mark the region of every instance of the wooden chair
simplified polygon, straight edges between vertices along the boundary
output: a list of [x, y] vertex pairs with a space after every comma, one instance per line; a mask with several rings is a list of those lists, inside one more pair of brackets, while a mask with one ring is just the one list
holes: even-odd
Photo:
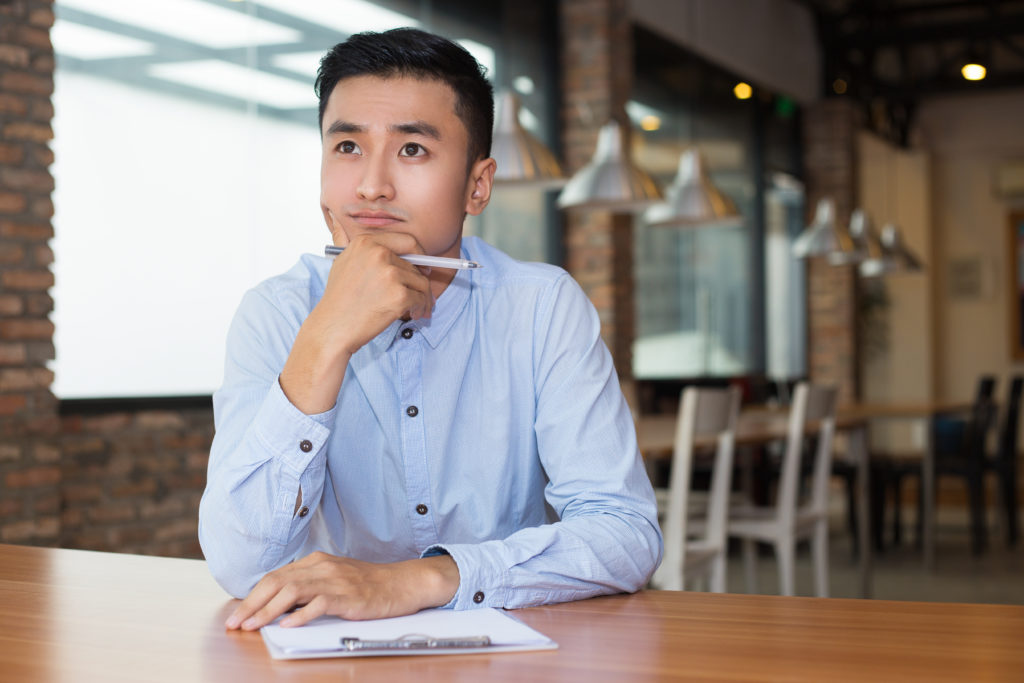
[[[773, 544], [779, 568], [780, 591], [782, 595], [794, 595], [794, 563], [796, 541], [811, 538], [816, 595], [828, 598], [828, 491], [831, 472], [832, 443], [835, 430], [836, 389], [802, 382], [795, 387], [789, 418], [786, 443], [775, 505], [769, 506], [744, 505], [729, 509], [728, 536], [742, 539], [747, 588], [749, 592], [756, 592], [757, 541]], [[806, 438], [806, 428], [809, 423], [817, 423], [816, 444], [809, 498], [804, 503], [798, 500], [802, 459]]]
[[[664, 558], [651, 581], [656, 588], [684, 591], [688, 578], [708, 579], [711, 592], [725, 592], [727, 551], [726, 522], [733, 464], [735, 429], [739, 411], [740, 393], [737, 388], [717, 389], [689, 387], [682, 391], [678, 413], [669, 488], [656, 490], [665, 544]], [[709, 493], [704, 510], [693, 510], [699, 506], [691, 504], [690, 490], [695, 444], [697, 438], [713, 438], [717, 440]], [[701, 517], [699, 525], [688, 523], [691, 512]]]
[[1014, 547], [1019, 539], [1019, 516], [1017, 496], [1018, 429], [1022, 395], [1024, 387], [1024, 376], [1017, 375], [1012, 378], [1002, 416], [996, 453], [985, 459], [985, 469], [995, 473], [998, 478], [998, 488], [1005, 518], [1005, 531], [1007, 546]]

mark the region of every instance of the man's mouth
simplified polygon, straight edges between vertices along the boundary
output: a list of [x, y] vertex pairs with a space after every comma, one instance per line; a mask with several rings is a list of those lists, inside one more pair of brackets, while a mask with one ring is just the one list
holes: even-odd
[[348, 214], [355, 222], [361, 225], [371, 227], [381, 227], [395, 224], [404, 220], [401, 217], [387, 211], [373, 210], [360, 210], [351, 212]]

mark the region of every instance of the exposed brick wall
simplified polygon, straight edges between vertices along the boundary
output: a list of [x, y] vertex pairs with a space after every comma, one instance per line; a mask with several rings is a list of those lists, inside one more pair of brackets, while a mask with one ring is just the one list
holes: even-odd
[[[831, 266], [822, 258], [809, 259], [807, 280], [808, 294], [809, 375], [813, 381], [838, 386], [840, 403], [850, 403], [859, 399], [859, 383], [856, 324], [856, 272], [853, 266]], [[829, 196], [835, 201], [837, 221], [846, 224], [856, 203], [857, 133], [862, 127], [860, 111], [849, 99], [827, 99], [804, 109], [803, 143], [808, 205], [808, 222], [812, 219], [818, 200]]]
[[197, 536], [197, 514], [199, 501], [205, 484], [209, 448], [213, 435], [212, 408], [198, 408], [189, 410], [116, 412], [85, 416], [67, 416], [62, 419], [61, 451], [61, 546], [134, 553], [189, 557], [201, 557]]
[[[599, 128], [612, 118], [627, 124], [624, 108], [632, 85], [633, 58], [631, 25], [624, 0], [563, 0], [560, 5], [562, 85], [563, 156], [570, 174], [584, 166], [593, 156]], [[602, 326], [602, 335], [611, 352], [621, 378], [632, 376], [631, 350], [634, 334], [634, 306], [632, 217], [601, 211], [574, 212], [566, 217], [566, 268], [580, 284], [598, 310]], [[629, 125], [623, 131], [628, 135]]]
[[50, 0], [0, 0], [0, 542], [44, 545], [192, 557], [200, 556], [196, 534], [198, 502], [205, 483], [205, 471], [213, 427], [211, 408], [167, 411], [110, 412], [103, 415], [58, 417], [58, 404], [50, 389], [54, 377], [46, 364], [54, 357], [51, 289], [54, 279], [49, 267], [54, 258], [48, 243], [53, 236], [52, 175], [51, 127], [54, 57], [48, 31], [55, 20]]
[[1, 0], [0, 5], [0, 483], [0, 542], [52, 545], [59, 541], [59, 491], [61, 454], [57, 444], [58, 424], [55, 399], [49, 390], [53, 377], [45, 362], [53, 358], [53, 326], [48, 317], [53, 304], [48, 292], [54, 281], [49, 266], [54, 257], [47, 243], [53, 233], [52, 177], [48, 169], [54, 158], [50, 150], [54, 59], [48, 31], [54, 20], [51, 3], [45, 0]]

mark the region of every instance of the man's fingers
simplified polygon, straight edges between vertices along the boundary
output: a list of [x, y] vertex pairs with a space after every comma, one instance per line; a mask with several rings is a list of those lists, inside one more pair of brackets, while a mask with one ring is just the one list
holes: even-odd
[[328, 599], [323, 595], [319, 595], [312, 599], [309, 603], [288, 616], [279, 623], [284, 627], [294, 627], [301, 626], [327, 613]]
[[304, 601], [301, 597], [299, 589], [295, 583], [288, 583], [262, 607], [241, 623], [242, 630], [256, 630], [270, 623], [279, 616], [283, 614], [296, 605]]
[[279, 594], [286, 584], [278, 577], [278, 572], [272, 572], [259, 581], [249, 594], [239, 605], [226, 622], [226, 627], [230, 629], [240, 628], [244, 623], [255, 615], [259, 610], [267, 605], [275, 596]]

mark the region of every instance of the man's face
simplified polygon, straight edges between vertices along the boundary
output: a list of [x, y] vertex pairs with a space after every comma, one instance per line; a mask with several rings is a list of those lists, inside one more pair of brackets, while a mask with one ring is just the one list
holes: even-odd
[[458, 257], [464, 214], [481, 212], [489, 199], [493, 160], [478, 160], [467, 175], [468, 132], [455, 112], [455, 95], [449, 87], [439, 81], [402, 77], [357, 76], [338, 81], [327, 102], [322, 127], [321, 206], [336, 243], [344, 246], [355, 235], [377, 231], [407, 232], [415, 236], [428, 254]]

